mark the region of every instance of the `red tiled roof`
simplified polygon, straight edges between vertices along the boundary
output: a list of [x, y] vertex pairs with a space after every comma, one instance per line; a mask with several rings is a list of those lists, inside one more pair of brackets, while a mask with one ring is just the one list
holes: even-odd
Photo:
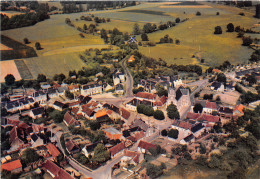
[[209, 114], [204, 114], [197, 119], [199, 120], [204, 120], [210, 122], [219, 122], [219, 116], [207, 115]]
[[19, 120], [12, 120], [7, 118], [7, 124], [11, 124], [15, 126], [18, 126], [20, 122]]
[[124, 119], [128, 119], [130, 117], [131, 113], [125, 109], [124, 108], [120, 108], [121, 114], [121, 115]]
[[167, 97], [166, 96], [162, 96], [159, 100], [156, 101], [156, 105], [159, 106], [161, 106], [166, 103], [167, 99]]
[[193, 125], [188, 122], [185, 122], [181, 121], [178, 126], [185, 129], [191, 129], [192, 126]]
[[30, 127], [29, 125], [23, 122], [19, 124], [18, 127], [19, 128], [21, 128], [26, 129]]
[[107, 114], [111, 115], [113, 112], [112, 110], [107, 110]]
[[116, 153], [117, 153], [124, 149], [125, 148], [125, 144], [122, 142], [109, 149], [109, 151], [113, 157]]
[[53, 82], [53, 86], [51, 87], [56, 88], [61, 87], [61, 85], [57, 84], [59, 83]]
[[71, 111], [73, 114], [77, 114], [79, 110], [79, 107], [73, 107]]
[[44, 168], [48, 170], [48, 171], [54, 175], [54, 179], [73, 179], [73, 177], [68, 173], [66, 171], [59, 167], [54, 163], [48, 160], [47, 159], [43, 165]]
[[88, 116], [92, 116], [91, 115], [94, 111], [88, 107], [84, 105], [83, 107], [82, 105], [82, 112], [86, 113]]
[[78, 148], [78, 146], [71, 140], [70, 140], [65, 144], [67, 149], [70, 151], [72, 151], [74, 147]]
[[154, 148], [155, 150], [156, 147], [157, 146], [151, 143], [146, 142], [141, 140], [138, 145], [138, 147], [142, 148], [146, 150], [150, 150], [148, 149]]
[[216, 102], [213, 102], [207, 101], [205, 105], [205, 108], [208, 108], [217, 110], [217, 106]]
[[201, 114], [200, 113], [196, 113], [188, 112], [186, 118], [191, 119], [197, 119]]
[[139, 163], [139, 159], [140, 153], [138, 152], [131, 151], [127, 150], [124, 155], [125, 156], [132, 158], [132, 159], [135, 163]]
[[1, 165], [1, 171], [4, 170], [6, 170], [11, 171], [22, 167], [21, 161], [19, 159], [8, 163], [5, 163]]
[[101, 110], [96, 113], [95, 114], [96, 118], [102, 117], [107, 115], [107, 112], [105, 110]]
[[243, 114], [245, 113], [243, 111], [244, 107], [241, 103], [240, 105], [237, 105], [233, 111], [239, 110], [238, 111]]
[[135, 96], [140, 98], [149, 99], [155, 99], [156, 98], [156, 94], [153, 94], [145, 92], [138, 92]]
[[80, 104], [80, 102], [78, 101], [75, 102], [67, 103], [68, 107], [72, 107]]
[[75, 89], [79, 89], [79, 85], [75, 84], [76, 85], [72, 85], [68, 86], [68, 89], [71, 90]]
[[46, 146], [46, 147], [51, 155], [54, 157], [56, 157], [60, 154], [59, 150], [55, 147], [56, 146], [51, 143], [48, 143]]
[[64, 116], [64, 119], [68, 125], [72, 125], [76, 123], [77, 122], [74, 117], [70, 114], [69, 114], [68, 110]]

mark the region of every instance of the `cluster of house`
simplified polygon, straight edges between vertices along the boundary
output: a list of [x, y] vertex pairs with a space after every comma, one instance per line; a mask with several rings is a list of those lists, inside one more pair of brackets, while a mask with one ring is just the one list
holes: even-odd
[[215, 102], [211, 102], [206, 100], [196, 100], [194, 104], [198, 103], [200, 104], [204, 107], [203, 108], [201, 113], [194, 113], [193, 110], [194, 106], [192, 106], [191, 111], [187, 113], [186, 120], [182, 121], [177, 120], [172, 124], [171, 128], [176, 129], [179, 131], [179, 136], [183, 137], [179, 139], [181, 144], [187, 144], [191, 143], [196, 140], [195, 139], [200, 137], [205, 131], [208, 131], [212, 129], [215, 124], [219, 122], [223, 122], [222, 119], [227, 119], [236, 118], [243, 115], [244, 106], [241, 104], [234, 107], [234, 108], [222, 106], [218, 106]]
[[117, 69], [113, 75], [113, 80], [115, 92], [117, 94], [123, 94], [124, 92], [124, 84], [126, 80], [126, 78], [124, 74], [118, 70]]
[[137, 88], [142, 87], [147, 92], [154, 93], [158, 92], [156, 90], [156, 85], [158, 85], [158, 84], [162, 86], [166, 89], [171, 86], [176, 88], [181, 85], [183, 85], [182, 79], [177, 75], [173, 75], [175, 76], [155, 76], [157, 77], [144, 80], [146, 79], [141, 79], [139, 83], [137, 84]]
[[136, 111], [138, 105], [141, 104], [152, 106], [154, 110], [163, 108], [166, 105], [174, 104], [177, 108], [179, 112], [180, 111], [184, 108], [191, 105], [189, 89], [185, 88], [181, 85], [176, 88], [174, 88], [170, 87], [168, 91], [168, 98], [165, 96], [160, 97], [156, 94], [145, 92], [138, 92], [132, 100], [126, 103], [126, 107], [127, 109], [132, 111]]

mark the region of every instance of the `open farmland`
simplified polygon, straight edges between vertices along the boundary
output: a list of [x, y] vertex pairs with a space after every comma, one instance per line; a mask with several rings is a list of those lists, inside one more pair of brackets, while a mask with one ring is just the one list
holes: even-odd
[[12, 75], [14, 76], [16, 80], [21, 80], [21, 77], [16, 65], [14, 61], [15, 60], [10, 60], [6, 61], [0, 61], [1, 70], [0, 73], [0, 82], [4, 82], [6, 80], [4, 79], [6, 75], [10, 74], [14, 74]]
[[[140, 52], [148, 56], [165, 60], [170, 64], [199, 64], [199, 60], [191, 57], [194, 55], [198, 58], [205, 58], [205, 64], [200, 64], [205, 70], [207, 66], [222, 64], [226, 59], [234, 64], [246, 62], [252, 53], [252, 49], [241, 46], [242, 40], [236, 37], [237, 33], [226, 33], [226, 25], [231, 22], [236, 26], [239, 25], [246, 28], [251, 28], [253, 25], [258, 23], [257, 19], [253, 18], [251, 13], [245, 11], [245, 16], [239, 16], [238, 13], [244, 11], [238, 8], [204, 2], [188, 4], [175, 2], [167, 3], [148, 3], [146, 2], [139, 5], [120, 9], [64, 14], [51, 15], [51, 18], [32, 26], [2, 31], [2, 34], [22, 43], [25, 36], [31, 43], [27, 45], [34, 48], [35, 42], [40, 42], [43, 49], [36, 52], [38, 57], [27, 59], [23, 59], [33, 77], [37, 77], [38, 73], [43, 73], [50, 77], [57, 73], [62, 73], [67, 74], [69, 70], [77, 70], [86, 65], [79, 59], [78, 54], [90, 48], [104, 48], [108, 47], [98, 35], [84, 34], [85, 38], [81, 38], [78, 30], [65, 24], [65, 18], [70, 18], [76, 27], [81, 27], [85, 24], [88, 26], [95, 21], [85, 21], [81, 20], [75, 21], [81, 17], [79, 16], [93, 14], [99, 17], [110, 18], [111, 22], [98, 24], [98, 29], [103, 29], [110, 30], [117, 28], [123, 32], [132, 33], [134, 24], [138, 23], [141, 29], [145, 23], [155, 23], [158, 25], [163, 22], [174, 21], [178, 16], [181, 20], [189, 17], [189, 20], [166, 30], [155, 32], [148, 34], [149, 40], [153, 42], [159, 42], [161, 38], [168, 34], [173, 40], [180, 39], [180, 45], [172, 44], [158, 44], [154, 47], [139, 47]], [[221, 26], [224, 34], [218, 35], [213, 34], [215, 26]], [[196, 11], [201, 11], [201, 16], [195, 16]], [[139, 34], [137, 40], [142, 40]], [[220, 15], [216, 16], [217, 11]]]
[[46, 75], [48, 77], [52, 77], [56, 74], [62, 73], [66, 75], [68, 75], [69, 70], [78, 70], [82, 68], [82, 67], [87, 65], [79, 58], [79, 53], [73, 53], [59, 54], [57, 55], [45, 56], [33, 58], [24, 59], [25, 63], [29, 69], [35, 79], [36, 77], [37, 79], [37, 75], [41, 73]]

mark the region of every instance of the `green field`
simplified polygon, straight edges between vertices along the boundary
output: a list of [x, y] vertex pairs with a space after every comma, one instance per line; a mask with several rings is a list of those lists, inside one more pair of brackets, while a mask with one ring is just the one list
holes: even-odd
[[[57, 73], [62, 73], [67, 74], [69, 70], [77, 70], [86, 65], [79, 59], [78, 54], [89, 48], [102, 48], [107, 47], [102, 39], [97, 35], [87, 34], [84, 39], [79, 36], [79, 31], [65, 24], [65, 18], [70, 18], [77, 28], [77, 26], [83, 27], [84, 24], [88, 25], [95, 22], [81, 21], [79, 16], [93, 14], [98, 17], [111, 18], [111, 22], [98, 24], [99, 29], [113, 30], [116, 26], [121, 32], [127, 32], [131, 34], [135, 23], [139, 24], [141, 29], [146, 22], [160, 24], [170, 20], [174, 21], [178, 16], [181, 20], [189, 17], [188, 21], [178, 24], [174, 27], [148, 34], [149, 40], [153, 42], [157, 42], [167, 34], [174, 40], [179, 39], [181, 45], [171, 44], [158, 44], [154, 47], [139, 47], [139, 50], [146, 55], [155, 58], [160, 58], [166, 61], [170, 64], [180, 64], [184, 65], [191, 64], [199, 64], [199, 61], [191, 57], [194, 55], [198, 58], [204, 58], [206, 62], [202, 66], [205, 70], [207, 66], [218, 65], [227, 60], [234, 64], [242, 63], [246, 62], [252, 53], [252, 49], [241, 46], [242, 40], [236, 37], [237, 33], [226, 33], [226, 25], [231, 22], [236, 26], [239, 25], [246, 28], [250, 28], [260, 20], [254, 18], [252, 13], [233, 7], [210, 3], [200, 2], [203, 5], [195, 4], [186, 4], [172, 5], [161, 3], [147, 3], [121, 9], [85, 12], [80, 13], [51, 15], [51, 18], [33, 26], [3, 31], [0, 33], [20, 42], [26, 37], [32, 43], [28, 45], [34, 48], [35, 42], [40, 42], [43, 49], [37, 52], [38, 57], [25, 59], [25, 63], [33, 77], [36, 78], [38, 73], [43, 73], [50, 77]], [[222, 26], [223, 35], [214, 35], [214, 26]], [[201, 11], [201, 16], [195, 16], [196, 11]], [[244, 12], [245, 16], [238, 15], [239, 12]], [[137, 36], [137, 40], [141, 40], [140, 36]], [[216, 16], [217, 11], [220, 15]]]

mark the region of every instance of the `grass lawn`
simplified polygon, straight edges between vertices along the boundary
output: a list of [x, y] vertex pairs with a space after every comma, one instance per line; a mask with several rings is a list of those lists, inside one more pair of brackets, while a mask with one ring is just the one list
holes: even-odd
[[44, 74], [48, 77], [50, 78], [54, 76], [56, 74], [62, 73], [66, 75], [68, 75], [69, 70], [78, 70], [82, 68], [83, 66], [87, 66], [79, 57], [79, 53], [73, 53], [61, 54], [55, 55], [38, 57], [32, 58], [24, 59], [25, 63], [29, 69], [34, 78], [37, 78], [38, 73], [39, 74]]

